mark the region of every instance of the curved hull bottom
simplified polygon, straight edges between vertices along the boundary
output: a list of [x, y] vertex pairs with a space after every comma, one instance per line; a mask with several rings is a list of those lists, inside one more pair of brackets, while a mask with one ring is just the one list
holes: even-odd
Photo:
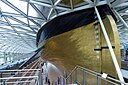
[[[95, 24], [95, 22], [92, 23], [64, 33], [53, 37], [48, 39], [41, 44], [39, 45], [44, 45], [44, 48], [41, 55], [42, 59], [46, 60], [51, 63], [53, 64], [63, 73], [64, 69], [65, 70], [69, 73], [76, 65], [79, 65], [94, 71], [98, 72], [103, 73], [103, 72], [115, 77], [117, 77], [117, 74], [113, 63], [111, 57], [108, 47], [106, 42], [99, 24]], [[112, 17], [109, 14], [103, 21], [107, 31], [109, 37], [112, 45], [114, 46], [114, 51], [119, 64], [120, 66], [120, 45], [119, 36], [116, 25]]]

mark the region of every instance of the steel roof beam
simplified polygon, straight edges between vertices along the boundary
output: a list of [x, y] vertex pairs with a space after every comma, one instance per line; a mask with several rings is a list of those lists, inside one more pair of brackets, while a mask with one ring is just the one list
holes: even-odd
[[115, 13], [121, 21], [126, 27], [127, 29], [128, 27], [128, 25], [124, 20], [118, 13], [115, 9], [114, 11]]
[[[33, 31], [29, 30], [29, 27], [26, 28], [26, 27], [20, 24], [11, 24], [11, 26], [16, 28], [19, 29], [24, 30], [22, 31], [27, 31], [32, 33], [35, 34], [37, 33], [38, 30], [34, 28], [37, 28], [35, 27], [37, 26], [31, 25], [30, 27], [35, 30], [36, 33], [33, 33]], [[7, 22], [3, 22], [5, 23], [0, 23], [0, 27], [9, 26], [10, 26]], [[0, 22], [1, 22], [1, 21], [0, 20]], [[28, 29], [27, 30], [27, 28], [28, 28]]]
[[[7, 33], [2, 33], [5, 35], [11, 38], [18, 39], [21, 41], [21, 39], [17, 34]], [[25, 38], [36, 39], [35, 36], [32, 36], [24, 35]], [[11, 35], [11, 36], [10, 37], [10, 35]]]
[[7, 17], [19, 23], [21, 23], [21, 24], [26, 26], [30, 28], [33, 32], [34, 33], [36, 33], [36, 31], [27, 24], [18, 19], [15, 18], [11, 16], [12, 17]]
[[[16, 45], [22, 45], [21, 47], [23, 47], [29, 49], [28, 47], [24, 46], [25, 44], [20, 41], [19, 42], [12, 40], [6, 36], [7, 39], [4, 39], [4, 41], [7, 41], [3, 43], [11, 44], [12, 46], [16, 44]], [[1, 40], [3, 40], [1, 39]], [[21, 43], [20, 42], [21, 42]], [[23, 44], [24, 44], [24, 45]]]
[[86, 2], [90, 4], [91, 5], [95, 4], [90, 0], [83, 0]]
[[[2, 33], [15, 33], [15, 31], [11, 30], [6, 30], [4, 31], [0, 31], [0, 35]], [[30, 35], [26, 33], [29, 33], [27, 32], [21, 31], [17, 31], [17, 33], [21, 34]], [[35, 37], [37, 36], [29, 35]], [[1, 28], [0, 27], [0, 29], [1, 29]], [[31, 33], [31, 32], [30, 31], [30, 33]]]
[[73, 4], [73, 0], [70, 0], [70, 5], [72, 11], [74, 8]]
[[[12, 16], [10, 17], [14, 16], [13, 17], [25, 18], [27, 18], [23, 16], [23, 15], [15, 13], [3, 12], [2, 11], [2, 16]], [[29, 19], [40, 20], [41, 21], [45, 21], [43, 18], [31, 16], [28, 16]]]
[[[9, 6], [16, 11], [22, 15], [26, 18], [28, 18], [28, 16], [23, 12], [15, 6], [8, 1], [6, 0], [1, 0], [1, 1]], [[40, 27], [42, 26], [38, 23], [34, 21], [34, 20], [29, 18], [29, 20], [36, 24], [36, 25]]]
[[54, 4], [52, 0], [50, 0], [51, 5], [56, 15], [58, 15], [58, 12], [56, 8], [54, 7], [62, 0], [57, 0]]
[[47, 19], [43, 13], [32, 3], [29, 4], [34, 8], [37, 13], [43, 17], [46, 22], [47, 20]]
[[54, 7], [62, 0], [57, 0], [54, 4], [52, 0], [50, 0], [51, 6], [52, 6], [49, 12], [47, 19], [50, 20], [50, 16], [52, 15], [53, 9], [56, 15], [54, 16], [58, 16], [58, 12], [56, 8]]
[[[15, 33], [15, 31], [14, 30], [3, 27], [0, 27], [0, 32], [3, 33], [1, 32], [5, 33], [9, 33], [10, 32]], [[23, 33], [27, 33], [30, 32], [28, 33], [36, 34], [31, 31], [25, 29], [24, 31], [18, 31], [16, 32]], [[20, 29], [22, 30], [21, 27]]]
[[128, 6], [128, 2], [125, 2], [116, 6], [115, 7], [115, 8]]
[[0, 19], [0, 27], [2, 25], [6, 25], [4, 26], [8, 25], [8, 23], [4, 21], [1, 21]]
[[[48, 7], [52, 8], [50, 7], [52, 7], [49, 1], [49, 4], [48, 2], [44, 2], [44, 0], [40, 1], [36, 1], [38, 0], [34, 1], [36, 0], [30, 0], [30, 4], [31, 3], [43, 6]], [[57, 5], [57, 6], [54, 7], [57, 9], [66, 10], [70, 10], [70, 8], [69, 7]]]
[[29, 46], [33, 48], [33, 46], [32, 46], [25, 40], [24, 39], [19, 33], [18, 34], [16, 29], [12, 27], [10, 21], [6, 18], [8, 17], [4, 17], [7, 22], [17, 34], [21, 39], [22, 40]]

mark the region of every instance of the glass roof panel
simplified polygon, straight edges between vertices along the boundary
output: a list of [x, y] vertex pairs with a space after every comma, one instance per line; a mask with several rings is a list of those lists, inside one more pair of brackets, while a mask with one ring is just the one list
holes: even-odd
[[[1, 37], [0, 43], [5, 43], [2, 45], [0, 44], [2, 46], [1, 50], [9, 49], [8, 51], [15, 52], [23, 53], [24, 51], [26, 54], [26, 50], [29, 52], [31, 52], [37, 49], [35, 42], [36, 42], [36, 35], [38, 31], [41, 27], [42, 26], [50, 20], [54, 18], [59, 15], [63, 15], [63, 14], [79, 10], [84, 9], [86, 9], [94, 6], [92, 0], [0, 0], [0, 39]], [[111, 7], [117, 11], [126, 22], [128, 22], [128, 13], [127, 15], [128, 9], [128, 0], [105, 0], [97, 0], [96, 5], [100, 5], [107, 4], [111, 5]], [[128, 43], [127, 37], [126, 39], [123, 38], [127, 36], [128, 38], [128, 33], [127, 35], [128, 30], [126, 26], [118, 19], [117, 26], [118, 24], [118, 28], [120, 35], [121, 43]], [[15, 51], [18, 47], [19, 49], [19, 51]], [[11, 44], [14, 43], [15, 43], [15, 45]], [[9, 42], [8, 44], [6, 43]], [[13, 46], [11, 47], [9, 46]]]
[[11, 8], [6, 4], [0, 1], [0, 7], [2, 12], [9, 12], [14, 13], [18, 13], [18, 12]]
[[[26, 14], [27, 14], [27, 2], [25, 2], [18, 0], [7, 0], [19, 9]], [[7, 12], [9, 12], [8, 10]], [[10, 10], [10, 12], [11, 12], [11, 11]]]

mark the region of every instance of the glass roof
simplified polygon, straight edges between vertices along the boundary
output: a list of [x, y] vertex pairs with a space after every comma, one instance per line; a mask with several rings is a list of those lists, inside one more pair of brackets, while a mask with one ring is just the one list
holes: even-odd
[[[128, 0], [0, 0], [0, 51], [4, 52], [21, 53], [29, 53], [34, 51], [37, 49], [36, 44], [36, 35], [39, 29], [45, 24], [49, 21], [58, 16], [61, 15], [74, 11], [78, 10], [85, 9], [92, 7], [100, 5], [107, 4], [111, 6], [115, 12], [117, 12], [123, 19], [127, 24], [128, 20]], [[128, 25], [122, 23], [122, 21], [118, 19], [118, 20], [117, 24], [120, 35], [121, 44], [128, 43]]]

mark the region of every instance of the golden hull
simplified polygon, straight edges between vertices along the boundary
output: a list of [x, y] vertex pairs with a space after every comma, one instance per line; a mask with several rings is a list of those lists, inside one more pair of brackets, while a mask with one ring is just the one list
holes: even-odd
[[[93, 22], [93, 23], [86, 25], [70, 31], [66, 32], [50, 38], [40, 44], [40, 46], [44, 45], [44, 48], [41, 55], [42, 59], [46, 60], [51, 63], [55, 65], [62, 73], [65, 69], [68, 73], [77, 65], [79, 65], [97, 72], [103, 72], [115, 77], [117, 77], [117, 74], [108, 48], [103, 34], [99, 24], [95, 25], [93, 25], [97, 22]], [[117, 59], [120, 66], [120, 45], [119, 36], [116, 25], [112, 17], [109, 15], [110, 16], [106, 16], [106, 17], [103, 21], [106, 28], [106, 30], [110, 39], [112, 46], [116, 47], [114, 48], [113, 48]]]

